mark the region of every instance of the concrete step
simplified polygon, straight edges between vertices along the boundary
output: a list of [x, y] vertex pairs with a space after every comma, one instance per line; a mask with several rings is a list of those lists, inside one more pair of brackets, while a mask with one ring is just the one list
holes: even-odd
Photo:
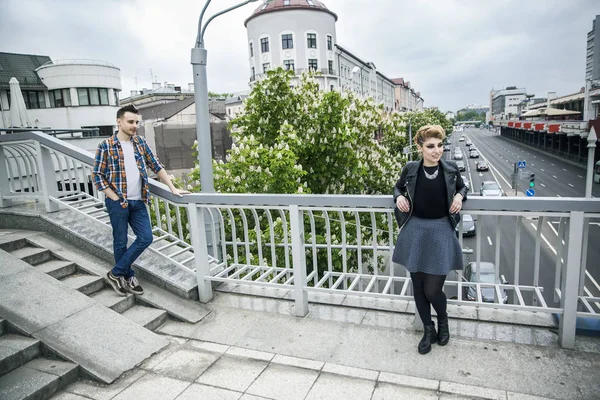
[[10, 334], [6, 334], [0, 337], [0, 376], [4, 375], [15, 369], [20, 367], [35, 358], [40, 356], [41, 352], [41, 345], [39, 340], [18, 335]]
[[27, 263], [34, 266], [36, 265], [52, 259], [53, 257], [50, 251], [44, 248], [40, 248], [31, 246], [26, 246], [12, 252], [11, 251], [11, 255], [18, 258]]
[[134, 322], [150, 330], [156, 329], [162, 325], [167, 319], [167, 312], [163, 310], [137, 305], [136, 305], [121, 314]]
[[11, 253], [17, 250], [26, 246], [30, 245], [26, 239], [22, 238], [10, 241], [0, 244], [0, 249], [1, 249], [7, 252]]
[[37, 269], [51, 276], [56, 279], [62, 279], [77, 272], [77, 265], [71, 261], [67, 261], [55, 259], [43, 262], [35, 266]]
[[121, 314], [131, 308], [135, 305], [135, 295], [129, 294], [125, 297], [117, 295], [113, 290], [109, 288], [104, 289], [90, 295], [92, 299], [109, 308]]
[[20, 400], [39, 399], [45, 399], [50, 398], [53, 394], [69, 385], [77, 380], [79, 374], [77, 365], [69, 362], [50, 360], [42, 358], [37, 358], [1, 377], [0, 378], [0, 399]]
[[0, 336], [4, 335], [5, 334], [7, 329], [7, 324], [5, 319], [0, 318]]
[[99, 291], [103, 289], [105, 284], [103, 278], [94, 275], [82, 274], [79, 273], [68, 276], [60, 281], [69, 287], [78, 291], [86, 295], [89, 295], [95, 292]]

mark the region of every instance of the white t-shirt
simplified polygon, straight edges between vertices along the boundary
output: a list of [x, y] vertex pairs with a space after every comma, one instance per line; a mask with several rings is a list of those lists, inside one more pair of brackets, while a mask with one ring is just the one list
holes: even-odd
[[141, 200], [142, 181], [138, 167], [135, 159], [134, 146], [130, 139], [127, 141], [120, 141], [123, 150], [127, 187], [127, 200]]

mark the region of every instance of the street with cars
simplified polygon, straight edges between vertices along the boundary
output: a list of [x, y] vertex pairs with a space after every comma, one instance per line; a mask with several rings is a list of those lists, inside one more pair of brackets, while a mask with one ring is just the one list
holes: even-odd
[[[525, 161], [525, 172], [535, 174], [535, 196], [531, 197], [531, 202], [540, 197], [583, 197], [585, 193], [585, 170], [544, 153], [529, 148], [486, 129], [468, 128], [454, 132], [448, 139], [449, 151], [445, 151], [445, 158], [463, 163], [465, 170], [461, 173], [471, 186], [467, 198], [474, 196], [524, 196], [530, 182], [523, 180], [516, 191], [512, 187], [512, 175], [516, 161]], [[538, 229], [538, 218], [521, 216], [518, 223], [516, 216], [499, 216], [492, 215], [472, 216], [465, 211], [463, 215], [463, 249], [471, 249], [474, 253], [465, 255], [465, 265], [477, 259], [479, 249], [479, 260], [493, 265], [481, 264], [481, 274], [492, 268], [499, 268], [499, 283], [542, 286], [544, 298], [549, 307], [556, 305], [554, 293], [557, 256], [561, 244], [558, 239], [560, 219], [556, 218], [545, 218]], [[587, 267], [584, 292], [600, 298], [600, 245], [600, 220], [592, 220], [589, 229], [589, 245], [587, 251]], [[535, 244], [537, 229], [541, 230], [540, 256], [538, 282], [534, 280]], [[489, 299], [484, 301], [517, 303], [513, 291], [509, 291], [505, 299]], [[528, 304], [533, 304], [533, 296], [524, 292], [524, 301]], [[594, 182], [593, 195], [600, 196], [600, 185]], [[468, 280], [474, 269], [466, 270], [461, 279]], [[521, 224], [521, 232], [517, 243], [516, 229], [517, 223]], [[496, 248], [499, 244], [499, 265], [495, 265]], [[474, 147], [478, 157], [471, 157]], [[518, 261], [515, 256], [518, 248], [519, 254]], [[462, 297], [468, 297], [466, 291]], [[518, 276], [514, 273], [518, 268]], [[595, 305], [597, 312], [600, 307]]]

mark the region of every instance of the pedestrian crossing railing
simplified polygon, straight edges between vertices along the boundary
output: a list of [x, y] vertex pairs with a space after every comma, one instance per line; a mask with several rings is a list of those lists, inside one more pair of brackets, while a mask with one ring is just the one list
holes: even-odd
[[[220, 283], [235, 286], [282, 290], [295, 301], [295, 314], [302, 316], [308, 313], [310, 296], [377, 299], [412, 300], [412, 283], [406, 269], [393, 263], [391, 258], [398, 233], [391, 196], [341, 195], [263, 195], [208, 193], [186, 195], [182, 199], [172, 195], [165, 186], [151, 180], [153, 202], [150, 206], [155, 237], [152, 249], [174, 261], [176, 265], [196, 272], [200, 300], [206, 302], [213, 298], [213, 284]], [[592, 275], [596, 243], [590, 243], [591, 229], [600, 219], [600, 200], [577, 198], [471, 198], [464, 205], [463, 214], [468, 213], [475, 217], [475, 238], [463, 238], [463, 225], [459, 224], [458, 235], [464, 254], [465, 270], [450, 274], [445, 284], [450, 303], [460, 306], [543, 313], [559, 317], [560, 343], [565, 347], [573, 347], [577, 317], [600, 318], [600, 288]], [[49, 213], [67, 206], [101, 223], [108, 223], [102, 197], [91, 182], [92, 155], [59, 140], [34, 133], [0, 136], [3, 172], [0, 176], [0, 206], [10, 206], [9, 202], [22, 196], [43, 201]], [[484, 262], [492, 263], [493, 268], [483, 271]]]

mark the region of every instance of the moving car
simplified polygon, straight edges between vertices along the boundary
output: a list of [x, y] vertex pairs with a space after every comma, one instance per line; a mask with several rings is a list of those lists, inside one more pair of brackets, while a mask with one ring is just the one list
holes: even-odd
[[[459, 159], [456, 163], [458, 167], [459, 171], [465, 171], [466, 169], [464, 161], [460, 160]], [[462, 154], [461, 157], [462, 159]]]
[[444, 151], [449, 151], [451, 150], [451, 146], [448, 144], [447, 143], [444, 147]]
[[[471, 214], [463, 214], [461, 217], [461, 221], [463, 232], [463, 236], [474, 236], [476, 233], [476, 229], [474, 220]], [[455, 229], [456, 234], [458, 237], [459, 233], [459, 225], [457, 225]]]
[[479, 171], [487, 171], [489, 170], [489, 166], [487, 162], [485, 161], [478, 161], [476, 164], [476, 170]]
[[465, 142], [465, 144], [468, 148], [469, 147], [473, 145], [472, 141], [468, 140]]
[[463, 155], [462, 152], [455, 152], [454, 157], [455, 160], [461, 160], [463, 159]]
[[480, 195], [483, 196], [494, 197], [498, 196], [502, 196], [502, 190], [496, 181], [483, 181], [481, 185], [480, 191]]
[[465, 175], [461, 175], [462, 178], [464, 183], [467, 188], [470, 188], [470, 183], [466, 176]]
[[[490, 262], [479, 262], [479, 280], [477, 280], [477, 262], [469, 262], [465, 268], [463, 274], [463, 281], [473, 283], [502, 284], [509, 284], [503, 276], [496, 280], [496, 269], [494, 264]], [[480, 293], [483, 302], [505, 304], [508, 300], [507, 292], [502, 288], [500, 288], [500, 293], [501, 299], [497, 298], [495, 286], [480, 286]], [[477, 295], [476, 286], [471, 287], [463, 287], [463, 298], [466, 300], [477, 301]]]
[[474, 150], [470, 151], [469, 157], [472, 158], [479, 158], [479, 154], [478, 151]]
[[465, 137], [463, 136], [462, 135], [459, 139], [460, 142], [464, 142], [465, 141]]

